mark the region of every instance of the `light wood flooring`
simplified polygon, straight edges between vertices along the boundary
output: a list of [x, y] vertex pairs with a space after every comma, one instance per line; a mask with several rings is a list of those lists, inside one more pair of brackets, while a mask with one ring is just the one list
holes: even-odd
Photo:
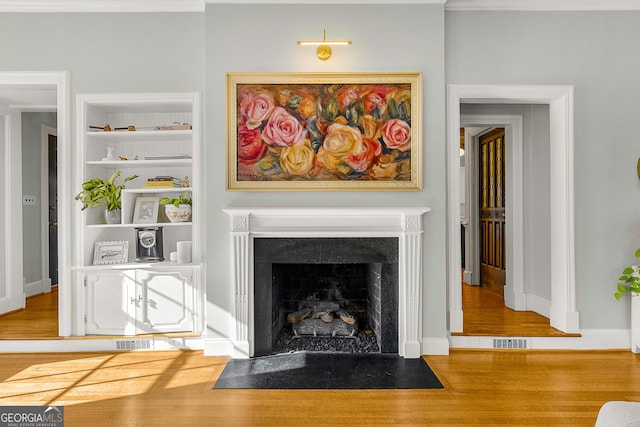
[[[0, 406], [27, 405], [64, 405], [66, 426], [168, 426], [179, 425], [202, 426], [292, 426], [308, 425], [355, 426], [437, 426], [441, 425], [510, 426], [593, 426], [600, 406], [610, 400], [640, 401], [640, 356], [626, 351], [452, 350], [449, 356], [424, 356], [445, 387], [439, 390], [251, 390], [211, 389], [229, 358], [204, 356], [201, 351], [143, 351], [133, 352], [0, 354]], [[57, 335], [57, 321], [46, 327], [42, 312], [36, 316], [37, 301], [55, 301], [56, 295], [29, 298], [27, 310], [0, 317], [0, 337], [49, 338]], [[466, 305], [475, 297], [465, 290], [465, 317], [480, 330], [480, 320], [473, 321], [472, 308]], [[23, 326], [6, 326], [21, 319]], [[483, 299], [481, 306], [486, 309], [487, 301]]]
[[549, 319], [531, 311], [516, 311], [505, 307], [503, 297], [491, 290], [480, 286], [473, 286], [463, 283], [462, 287], [463, 325], [463, 332], [451, 335], [470, 336], [506, 336], [541, 337], [580, 336], [580, 334], [567, 334], [550, 326]]
[[521, 350], [485, 351], [453, 350], [449, 356], [425, 356], [426, 360], [444, 385], [445, 389], [423, 390], [306, 390], [211, 389], [228, 360], [223, 357], [206, 357], [199, 351], [149, 351], [109, 353], [62, 353], [0, 354], [0, 405], [64, 405], [65, 426], [304, 426], [430, 426], [453, 425], [486, 426], [593, 426], [599, 409], [605, 401], [616, 400], [640, 401], [640, 357], [628, 351], [564, 352]]
[[[485, 288], [463, 284], [463, 309], [464, 317], [463, 332], [453, 335], [480, 336], [575, 336], [579, 334], [565, 334], [560, 331], [549, 326], [549, 319], [532, 312], [518, 312], [505, 307], [502, 297]], [[58, 339], [57, 287], [54, 287], [51, 293], [34, 296], [27, 299], [27, 309], [0, 316], [0, 339]]]
[[30, 297], [26, 299], [26, 309], [0, 315], [0, 339], [10, 339], [14, 340], [23, 339], [54, 339], [58, 338], [58, 291], [57, 286], [53, 286], [51, 292]]

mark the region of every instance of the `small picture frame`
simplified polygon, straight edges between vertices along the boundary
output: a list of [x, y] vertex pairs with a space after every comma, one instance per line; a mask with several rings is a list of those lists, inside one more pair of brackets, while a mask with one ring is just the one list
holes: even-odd
[[133, 224], [152, 224], [157, 222], [159, 206], [160, 197], [137, 197], [136, 200], [133, 218]]
[[129, 241], [99, 241], [95, 242], [94, 251], [93, 264], [97, 265], [122, 264], [128, 262], [128, 251]]

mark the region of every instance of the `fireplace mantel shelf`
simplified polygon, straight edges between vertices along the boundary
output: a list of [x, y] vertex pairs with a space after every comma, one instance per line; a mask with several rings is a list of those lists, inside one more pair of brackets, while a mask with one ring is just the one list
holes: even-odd
[[254, 294], [252, 239], [259, 237], [377, 237], [397, 236], [399, 240], [399, 269], [398, 292], [399, 298], [398, 331], [399, 355], [409, 358], [418, 358], [422, 353], [421, 345], [422, 329], [422, 265], [423, 215], [432, 209], [426, 207], [229, 207], [222, 210], [231, 217], [231, 248], [233, 268], [233, 290], [235, 301], [233, 316], [234, 326], [234, 335], [231, 339], [234, 347], [234, 357], [250, 357], [254, 355], [253, 318], [252, 309]]
[[339, 236], [349, 232], [353, 235], [395, 235], [400, 232], [422, 231], [421, 216], [431, 209], [427, 207], [230, 207], [222, 210], [232, 217], [232, 232], [249, 232], [261, 234], [279, 233], [283, 235], [294, 233], [302, 233], [306, 235], [316, 235]]

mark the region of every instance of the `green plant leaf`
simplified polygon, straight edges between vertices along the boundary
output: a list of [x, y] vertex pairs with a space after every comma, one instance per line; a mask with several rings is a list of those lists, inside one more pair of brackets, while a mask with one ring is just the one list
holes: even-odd
[[124, 183], [138, 177], [136, 174], [125, 178], [123, 183], [118, 185], [115, 184], [116, 179], [120, 176], [121, 171], [116, 171], [105, 181], [99, 178], [92, 178], [86, 181], [82, 185], [82, 190], [76, 195], [75, 199], [83, 203], [83, 210], [89, 207], [94, 207], [103, 204], [108, 210], [112, 210], [121, 208], [121, 192], [125, 187]]

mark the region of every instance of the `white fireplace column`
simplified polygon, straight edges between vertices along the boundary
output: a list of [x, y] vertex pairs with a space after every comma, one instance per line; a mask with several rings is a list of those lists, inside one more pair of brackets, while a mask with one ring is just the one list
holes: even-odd
[[253, 238], [310, 238], [397, 237], [399, 241], [398, 282], [399, 313], [398, 320], [399, 355], [409, 358], [421, 357], [422, 321], [422, 237], [424, 232], [422, 216], [431, 209], [427, 207], [382, 208], [267, 208], [231, 207], [223, 210], [231, 217], [232, 273], [235, 300], [233, 306], [232, 320], [235, 324], [233, 330], [234, 336], [230, 337], [234, 350], [233, 358], [246, 358], [254, 355], [253, 295]]

